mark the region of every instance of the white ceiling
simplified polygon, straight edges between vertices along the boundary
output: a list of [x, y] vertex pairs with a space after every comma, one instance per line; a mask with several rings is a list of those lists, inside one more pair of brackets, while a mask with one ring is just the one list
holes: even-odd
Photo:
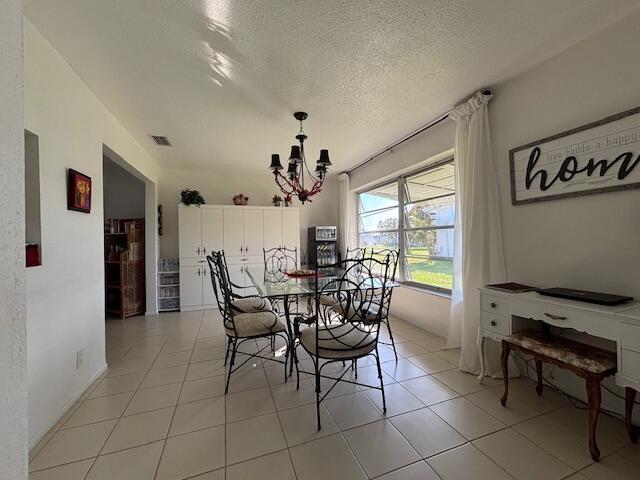
[[[344, 170], [442, 113], [475, 90], [515, 75], [623, 18], [639, 5], [637, 0], [363, 0], [57, 0], [25, 0], [25, 13], [89, 86], [162, 166], [176, 168], [239, 169], [266, 172], [271, 153], [287, 154], [298, 127], [291, 113], [302, 108], [310, 114], [304, 126], [309, 138], [308, 160], [316, 160], [319, 148], [329, 148], [335, 172]], [[175, 147], [164, 148], [153, 145], [147, 134], [167, 135]]]

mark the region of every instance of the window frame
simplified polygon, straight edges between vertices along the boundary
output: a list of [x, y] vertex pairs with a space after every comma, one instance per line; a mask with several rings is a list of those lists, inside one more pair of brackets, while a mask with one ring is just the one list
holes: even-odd
[[[405, 206], [439, 198], [450, 197], [451, 193], [417, 200], [406, 204], [406, 184], [407, 178], [422, 174], [448, 164], [454, 164], [455, 158], [451, 156], [422, 168], [402, 174], [357, 192], [358, 197], [357, 226], [358, 247], [361, 247], [360, 240], [362, 234], [390, 232], [397, 232], [398, 236], [399, 250], [398, 269], [399, 283], [410, 287], [451, 296], [451, 289], [414, 281], [408, 279], [408, 270], [406, 259], [413, 256], [406, 254], [406, 232], [423, 230], [455, 229], [455, 224], [427, 227], [405, 227]], [[362, 215], [360, 211], [360, 195], [394, 184], [397, 183], [398, 193], [398, 205], [393, 207], [385, 207], [365, 212], [367, 214], [397, 208], [398, 212], [398, 230], [388, 230], [362, 231], [360, 219]], [[454, 198], [457, 192], [453, 192]]]

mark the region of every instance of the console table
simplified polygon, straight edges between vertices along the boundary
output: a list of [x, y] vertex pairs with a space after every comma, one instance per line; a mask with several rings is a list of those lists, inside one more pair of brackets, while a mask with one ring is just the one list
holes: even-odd
[[499, 342], [511, 334], [540, 326], [539, 322], [562, 328], [568, 328], [594, 336], [614, 341], [616, 345], [617, 363], [616, 384], [626, 389], [626, 427], [631, 438], [634, 439], [635, 433], [631, 424], [631, 413], [634, 402], [636, 391], [640, 391], [640, 302], [631, 302], [616, 306], [605, 306], [546, 296], [533, 292], [519, 293], [503, 292], [484, 287], [479, 289], [481, 301], [481, 325], [478, 331], [478, 345], [481, 369], [478, 379], [482, 382], [485, 373], [484, 352], [484, 338], [491, 338]]

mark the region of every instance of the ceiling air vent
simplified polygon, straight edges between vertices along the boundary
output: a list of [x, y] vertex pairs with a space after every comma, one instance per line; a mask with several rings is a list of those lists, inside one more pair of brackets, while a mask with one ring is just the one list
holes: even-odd
[[156, 145], [161, 146], [165, 146], [169, 147], [173, 145], [170, 142], [167, 137], [163, 136], [154, 135], [150, 135], [150, 136]]

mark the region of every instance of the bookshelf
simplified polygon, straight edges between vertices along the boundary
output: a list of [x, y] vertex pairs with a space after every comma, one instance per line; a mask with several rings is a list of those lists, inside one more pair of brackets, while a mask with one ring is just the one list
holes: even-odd
[[144, 219], [109, 219], [105, 221], [104, 237], [105, 247], [105, 305], [106, 313], [124, 318], [145, 313], [146, 308], [145, 283], [144, 232]]

